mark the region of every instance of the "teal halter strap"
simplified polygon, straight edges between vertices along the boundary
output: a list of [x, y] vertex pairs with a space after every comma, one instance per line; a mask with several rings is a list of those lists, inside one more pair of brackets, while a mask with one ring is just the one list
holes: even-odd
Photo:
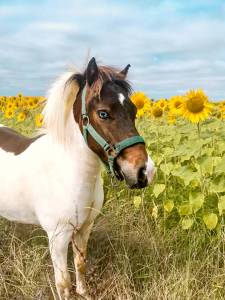
[[86, 108], [86, 86], [85, 86], [82, 93], [82, 110], [81, 117], [82, 115], [83, 136], [84, 138], [86, 143], [88, 144], [87, 138], [88, 132], [92, 137], [103, 149], [107, 154], [108, 158], [108, 165], [106, 162], [105, 166], [108, 172], [112, 174], [115, 174], [114, 165], [114, 161], [121, 151], [126, 148], [138, 143], [145, 143], [143, 138], [140, 136], [135, 136], [125, 139], [120, 142], [113, 145], [111, 145], [101, 136], [99, 134], [90, 123]]

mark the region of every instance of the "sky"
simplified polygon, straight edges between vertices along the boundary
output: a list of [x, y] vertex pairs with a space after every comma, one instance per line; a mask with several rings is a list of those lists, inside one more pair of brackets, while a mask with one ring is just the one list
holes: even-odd
[[164, 97], [168, 98], [174, 95], [183, 94], [190, 89], [202, 88], [211, 100], [225, 99], [225, 0], [191, 0], [187, 1], [175, 0], [127, 0], [122, 1], [116, 0], [40, 0], [36, 1], [20, 0], [0, 0], [0, 95], [14, 95], [21, 92], [26, 95], [45, 95], [56, 78], [69, 69], [75, 68], [83, 72], [89, 58], [94, 56], [100, 64], [111, 65], [123, 69], [129, 62], [131, 66], [128, 77], [135, 91], [144, 91], [150, 98], [157, 99]]

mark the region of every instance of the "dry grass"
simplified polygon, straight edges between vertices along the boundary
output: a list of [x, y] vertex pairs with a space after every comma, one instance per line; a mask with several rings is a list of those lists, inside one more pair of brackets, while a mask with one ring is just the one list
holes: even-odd
[[[224, 245], [223, 238], [211, 235], [197, 228], [191, 232], [183, 231], [179, 228], [166, 229], [163, 221], [156, 222], [151, 218], [147, 207], [138, 210], [134, 209], [128, 192], [125, 190], [120, 193], [119, 199], [115, 193], [110, 192], [102, 214], [96, 222], [89, 244], [89, 262], [87, 278], [92, 294], [99, 300], [120, 300], [181, 299], [225, 299], [225, 291], [224, 287], [225, 275]], [[2, 219], [0, 223], [0, 299], [20, 300], [41, 299], [45, 300], [54, 299], [55, 290], [53, 276], [53, 271], [48, 250], [47, 240], [43, 231], [34, 226], [22, 225], [8, 222]], [[69, 259], [69, 266], [73, 277], [72, 252], [70, 248]]]

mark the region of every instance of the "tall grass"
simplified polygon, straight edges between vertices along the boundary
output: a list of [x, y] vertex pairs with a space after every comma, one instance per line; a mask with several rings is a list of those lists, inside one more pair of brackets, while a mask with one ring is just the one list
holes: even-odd
[[[180, 227], [166, 228], [162, 217], [157, 223], [151, 216], [144, 204], [141, 209], [135, 211], [132, 201], [132, 195], [127, 190], [120, 187], [116, 190], [111, 188], [108, 182], [106, 188], [106, 202], [103, 210], [96, 222], [89, 243], [89, 250], [87, 280], [91, 291], [95, 299], [116, 300], [141, 299], [145, 300], [156, 299], [224, 299], [225, 295], [224, 283], [225, 275], [224, 237], [218, 237], [198, 229], [190, 231], [181, 231]], [[43, 231], [33, 226], [11, 223], [2, 219], [0, 223], [0, 299], [44, 299], [55, 299], [55, 291], [52, 264], [49, 256], [47, 239]], [[74, 278], [74, 271], [72, 263], [72, 252], [70, 248], [68, 260], [72, 277]]]

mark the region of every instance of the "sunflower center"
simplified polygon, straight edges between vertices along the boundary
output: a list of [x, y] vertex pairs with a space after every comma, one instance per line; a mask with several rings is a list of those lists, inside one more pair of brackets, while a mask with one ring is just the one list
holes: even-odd
[[156, 117], [157, 119], [157, 117], [161, 117], [163, 113], [163, 111], [160, 107], [156, 107], [152, 110], [154, 111], [152, 112], [155, 118]]
[[176, 101], [174, 105], [176, 109], [178, 109], [182, 103], [181, 101]]
[[135, 104], [137, 108], [138, 109], [142, 109], [144, 105], [144, 103], [143, 99], [137, 99]]
[[188, 110], [192, 113], [200, 113], [204, 108], [204, 100], [199, 98], [192, 98], [188, 99], [186, 103], [187, 107]]

